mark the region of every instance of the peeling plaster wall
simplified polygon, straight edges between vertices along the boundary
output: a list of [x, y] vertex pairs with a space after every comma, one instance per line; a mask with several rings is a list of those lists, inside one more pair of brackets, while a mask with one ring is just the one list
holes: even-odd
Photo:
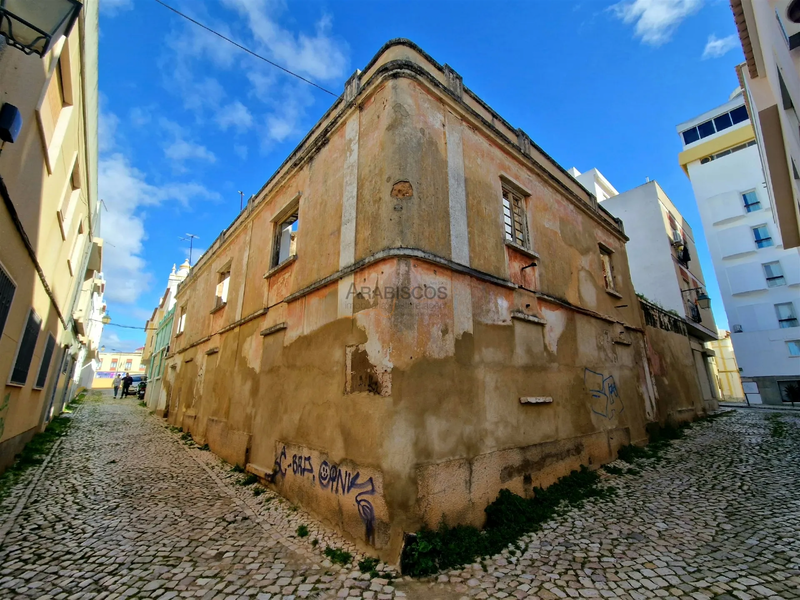
[[[391, 47], [365, 71], [355, 100], [327, 115], [236, 222], [220, 236], [179, 289], [176, 304], [187, 309], [186, 330], [174, 338], [161, 392], [168, 420], [229, 461], [245, 465], [289, 498], [390, 561], [399, 557], [404, 532], [445, 520], [481, 525], [484, 508], [504, 486], [524, 495], [583, 464], [598, 465], [613, 458], [619, 445], [644, 440], [654, 410], [645, 400], [648, 385], [641, 312], [637, 308], [621, 231], [569, 177], [545, 160], [542, 151], [507, 140], [507, 123], [480, 117], [488, 110], [465, 91], [463, 103], [440, 87], [444, 78], [435, 73], [433, 80], [404, 64], [388, 71], [386, 61], [397, 54], [435, 71], [439, 67], [404, 43]], [[504, 183], [525, 192], [532, 249], [523, 250], [504, 244], [501, 199]], [[297, 258], [274, 270], [271, 261], [276, 217], [292, 201], [299, 201]], [[232, 265], [228, 306], [214, 311], [214, 291], [220, 271]], [[605, 292], [599, 244], [613, 252], [616, 293]]]

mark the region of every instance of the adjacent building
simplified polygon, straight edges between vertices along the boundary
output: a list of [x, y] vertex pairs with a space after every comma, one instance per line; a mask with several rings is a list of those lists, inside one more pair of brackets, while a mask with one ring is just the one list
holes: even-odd
[[107, 351], [102, 347], [98, 357], [98, 365], [91, 388], [94, 389], [109, 389], [113, 387], [113, 380], [118, 373], [123, 377], [127, 374], [134, 375], [145, 375], [146, 368], [142, 360], [143, 348], [138, 348], [131, 352], [119, 351], [113, 350]]
[[178, 284], [187, 277], [191, 269], [191, 265], [187, 259], [178, 270], [174, 264], [168, 279], [167, 287], [151, 317], [146, 323], [146, 340], [142, 355], [142, 363], [145, 367], [148, 380], [145, 399], [150, 409], [156, 411], [163, 415], [165, 406], [159, 404], [158, 400], [161, 396], [161, 382], [172, 333], [177, 290]]
[[[6, 467], [31, 437], [59, 412], [94, 366], [104, 311], [99, 201], [97, 194], [97, 74], [98, 2], [86, 1], [68, 34], [55, 37], [43, 57], [23, 52], [0, 37], [0, 121], [4, 141], [0, 161], [0, 371], [0, 470]], [[16, 33], [26, 35], [25, 28], [15, 28]]]
[[[505, 487], [525, 496], [581, 464], [598, 465], [613, 459], [620, 445], [645, 440], [648, 422], [691, 418], [703, 410], [693, 368], [673, 364], [667, 353], [658, 366], [679, 389], [668, 409], [657, 405], [644, 336], [646, 324], [631, 281], [623, 225], [521, 130], [513, 127], [464, 85], [460, 76], [407, 40], [393, 40], [347, 82], [343, 94], [178, 285], [173, 326], [158, 402], [169, 420], [229, 461], [245, 466], [290, 499], [387, 559], [397, 559], [406, 532], [446, 522], [482, 524], [485, 506]], [[661, 332], [681, 328], [666, 317]]]
[[740, 371], [733, 346], [730, 330], [718, 330], [718, 340], [708, 341], [707, 346], [715, 352], [715, 368], [721, 394], [721, 400], [729, 402], [745, 402], [745, 396], [741, 380]]
[[708, 301], [703, 274], [698, 261], [693, 230], [657, 182], [651, 181], [620, 194], [595, 168], [582, 174], [573, 168], [570, 172], [585, 187], [600, 195], [601, 205], [624, 222], [629, 239], [627, 246], [631, 275], [636, 292], [646, 300], [684, 319], [691, 342], [693, 359], [704, 402], [710, 407], [718, 401], [719, 394], [712, 354], [706, 347], [706, 343], [717, 339], [715, 321]]
[[762, 161], [764, 173], [764, 191], [772, 208], [775, 226], [780, 232], [784, 249], [800, 248], [800, 123], [798, 116], [800, 91], [800, 24], [791, 20], [789, 9], [792, 0], [730, 0], [746, 62], [737, 68]]
[[739, 89], [726, 103], [685, 122], [676, 127], [684, 145], [678, 161], [691, 180], [730, 327], [731, 337], [744, 389], [750, 402], [780, 404], [784, 398], [783, 388], [790, 382], [800, 380], [800, 249], [785, 247], [782, 228], [778, 226], [776, 200], [764, 171], [745, 97]]

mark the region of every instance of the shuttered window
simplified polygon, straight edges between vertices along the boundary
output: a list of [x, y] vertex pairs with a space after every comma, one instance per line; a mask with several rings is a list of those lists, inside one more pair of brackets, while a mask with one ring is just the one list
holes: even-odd
[[34, 388], [39, 389], [44, 388], [46, 382], [51, 361], [55, 345], [55, 340], [53, 336], [49, 334], [36, 382]]
[[502, 197], [505, 235], [505, 239], [524, 248], [529, 248], [529, 243], [524, 200], [520, 195], [509, 190], [503, 189]]
[[15, 363], [10, 380], [10, 383], [21, 385], [25, 385], [29, 371], [39, 333], [41, 318], [31, 309], [19, 347]]
[[15, 286], [6, 272], [0, 267], [0, 335], [2, 335], [6, 321], [8, 316], [15, 291]]

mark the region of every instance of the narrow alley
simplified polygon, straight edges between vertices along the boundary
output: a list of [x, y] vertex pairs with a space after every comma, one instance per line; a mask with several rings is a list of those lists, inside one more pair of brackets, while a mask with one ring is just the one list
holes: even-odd
[[[332, 564], [322, 552], [328, 546], [354, 550], [332, 533], [268, 491], [258, 494], [212, 455], [188, 444], [132, 399], [90, 396], [75, 414], [73, 425], [42, 469], [31, 468], [0, 504], [0, 598], [261, 598], [442, 598], [678, 598], [800, 598], [800, 414], [745, 410], [694, 426], [665, 453], [662, 460], [637, 463], [638, 472], [603, 477], [618, 492], [609, 500], [595, 500], [566, 513], [520, 540], [519, 548], [425, 581], [411, 581], [382, 566], [377, 579], [357, 571], [357, 557], [344, 567]], [[305, 522], [311, 534], [299, 538], [293, 533]]]

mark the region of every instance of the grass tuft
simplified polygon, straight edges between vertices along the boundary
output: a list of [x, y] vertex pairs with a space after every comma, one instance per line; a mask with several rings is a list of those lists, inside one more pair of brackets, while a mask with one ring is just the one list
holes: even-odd
[[352, 555], [348, 552], [342, 550], [338, 548], [327, 547], [324, 552], [325, 556], [329, 558], [334, 564], [346, 565], [351, 561]]
[[614, 487], [598, 488], [599, 475], [583, 466], [545, 489], [534, 487], [534, 497], [528, 499], [520, 497], [506, 489], [500, 490], [497, 499], [486, 508], [486, 523], [482, 531], [474, 527], [461, 525], [450, 527], [443, 522], [437, 530], [424, 529], [420, 531], [407, 542], [401, 557], [401, 566], [404, 574], [418, 577], [430, 575], [439, 571], [475, 562], [476, 558], [497, 554], [513, 543], [520, 552], [522, 547], [515, 543], [521, 535], [539, 528], [541, 524], [569, 506], [580, 506], [588, 498], [607, 498], [615, 493]]
[[307, 526], [303, 524], [299, 526], [298, 527], [296, 532], [298, 537], [303, 538], [307, 537], [309, 535], [309, 531]]
[[254, 474], [250, 473], [236, 483], [242, 486], [249, 486], [258, 483], [258, 477]]
[[358, 567], [361, 573], [370, 573], [376, 570], [376, 568], [380, 562], [379, 559], [372, 557], [367, 557], [362, 560], [358, 562]]

